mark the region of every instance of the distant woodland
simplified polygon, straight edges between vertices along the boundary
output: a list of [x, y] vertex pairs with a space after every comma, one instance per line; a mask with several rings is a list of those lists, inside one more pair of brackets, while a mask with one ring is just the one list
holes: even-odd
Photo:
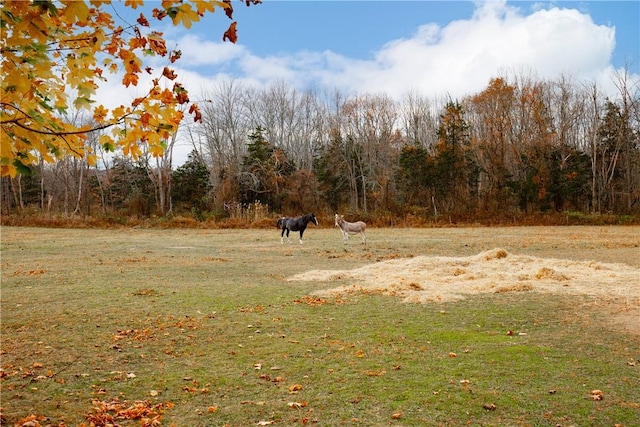
[[[114, 219], [131, 217], [146, 218], [184, 217], [199, 221], [235, 218], [256, 219], [313, 212], [329, 214], [337, 212], [384, 223], [384, 218], [417, 218], [423, 220], [471, 221], [482, 218], [508, 218], [560, 213], [638, 217], [640, 213], [640, 83], [622, 72], [614, 83], [619, 90], [615, 97], [606, 97], [598, 86], [578, 83], [565, 76], [550, 81], [519, 75], [492, 78], [484, 90], [460, 100], [409, 93], [399, 101], [382, 94], [347, 94], [339, 92], [298, 91], [283, 81], [261, 90], [230, 80], [199, 94], [203, 124], [183, 124], [176, 135], [166, 142], [165, 156], [158, 158], [146, 152], [136, 160], [100, 146], [100, 131], [90, 134], [88, 141], [101, 160], [94, 166], [71, 156], [55, 163], [42, 162], [19, 176], [2, 178], [2, 214], [6, 216], [48, 216]], [[172, 164], [177, 143], [193, 146], [187, 162], [179, 165]], [[67, 120], [83, 121], [80, 114]]]

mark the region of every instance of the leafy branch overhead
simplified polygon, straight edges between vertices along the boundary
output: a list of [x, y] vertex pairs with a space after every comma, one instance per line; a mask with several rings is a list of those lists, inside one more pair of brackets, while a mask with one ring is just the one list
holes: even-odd
[[[222, 38], [233, 43], [238, 41], [231, 0], [164, 0], [152, 9], [150, 17], [141, 12], [134, 23], [126, 22], [118, 13], [110, 13], [113, 8], [111, 0], [76, 1], [72, 0], [50, 0], [18, 1], [5, 0], [0, 8], [0, 51], [3, 59], [0, 70], [1, 87], [0, 116], [1, 131], [0, 142], [2, 176], [14, 176], [26, 167], [42, 160], [51, 162], [69, 155], [84, 158], [93, 165], [97, 157], [85, 143], [88, 132], [110, 129], [100, 136], [99, 142], [105, 148], [113, 150], [117, 147], [135, 158], [141, 154], [141, 144], [147, 144], [152, 155], [161, 156], [164, 152], [165, 142], [177, 128], [187, 110], [196, 122], [202, 120], [198, 104], [191, 103], [186, 89], [176, 81], [177, 74], [171, 67], [181, 56], [180, 50], [168, 50], [162, 32], [152, 30], [152, 23], [170, 19], [173, 25], [189, 28], [206, 14], [219, 9], [232, 21]], [[108, 81], [109, 76], [117, 76], [125, 88], [144, 86], [136, 92], [141, 94], [130, 102], [111, 109], [99, 104], [95, 96], [99, 85]], [[72, 109], [90, 111], [91, 124], [74, 124], [64, 118]], [[163, 69], [155, 69], [145, 63], [145, 58], [150, 56], [167, 58]], [[144, 4], [138, 0], [124, 0], [125, 8], [137, 9]], [[262, 0], [245, 0], [246, 5], [257, 4]]]

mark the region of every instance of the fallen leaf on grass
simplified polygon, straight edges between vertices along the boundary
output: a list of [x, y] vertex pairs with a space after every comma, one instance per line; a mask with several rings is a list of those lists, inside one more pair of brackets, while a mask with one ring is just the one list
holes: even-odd
[[311, 306], [317, 306], [324, 305], [328, 304], [328, 301], [324, 298], [308, 296], [304, 296], [303, 298], [297, 299], [294, 300], [294, 303], [299, 304], [305, 304]]
[[208, 406], [207, 412], [209, 413], [213, 413], [217, 411], [218, 409], [218, 407], [216, 406], [210, 406], [209, 408]]
[[591, 391], [590, 396], [593, 401], [599, 401], [603, 400], [604, 396], [603, 392], [600, 390], [596, 389]]
[[290, 394], [292, 394], [296, 393], [300, 390], [302, 389], [302, 385], [298, 384], [297, 384], [290, 386], [288, 389]]
[[291, 402], [287, 403], [287, 406], [293, 409], [300, 409], [304, 407], [308, 406], [308, 402], [304, 401], [300, 402]]
[[140, 420], [145, 425], [160, 425], [158, 424], [151, 424], [160, 420], [163, 413], [174, 406], [172, 402], [153, 404], [148, 401], [136, 401], [132, 403], [115, 399], [108, 401], [100, 401], [95, 398], [92, 402], [93, 406], [92, 410], [84, 417], [89, 421], [90, 425], [105, 425], [104, 420]]
[[497, 408], [495, 404], [491, 403], [492, 404], [484, 404], [483, 407], [485, 410], [492, 411], [496, 410], [496, 408]]
[[13, 425], [19, 427], [28, 427], [32, 426], [34, 427], [41, 426], [40, 421], [45, 419], [45, 417], [40, 415], [40, 416], [33, 414], [21, 419]]
[[391, 416], [392, 419], [401, 419], [402, 417], [402, 413], [400, 412], [395, 412], [397, 413], [393, 413]]

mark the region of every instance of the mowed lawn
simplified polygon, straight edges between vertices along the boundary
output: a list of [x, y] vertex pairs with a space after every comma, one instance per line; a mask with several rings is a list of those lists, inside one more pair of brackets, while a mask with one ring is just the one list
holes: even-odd
[[[425, 255], [464, 257], [495, 248], [536, 257], [621, 263], [640, 268], [640, 227], [382, 228], [369, 229], [366, 247], [355, 235], [346, 246], [330, 218], [320, 218], [321, 227], [309, 226], [302, 246], [293, 235], [291, 244], [281, 245], [278, 230], [53, 229], [1, 227], [1, 406], [5, 425], [105, 425], [246, 426], [257, 425], [384, 426], [640, 426], [640, 300], [619, 294], [610, 298], [529, 291], [476, 294], [455, 302], [413, 304], [379, 293], [357, 293], [320, 298], [313, 292], [352, 284], [338, 274], [329, 282], [286, 281], [291, 276], [313, 270], [346, 270], [381, 261]], [[620, 286], [639, 289], [640, 279]]]

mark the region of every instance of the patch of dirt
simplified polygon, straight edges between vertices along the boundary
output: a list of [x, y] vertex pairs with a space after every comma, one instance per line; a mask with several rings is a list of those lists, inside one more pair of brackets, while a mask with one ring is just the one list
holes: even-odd
[[401, 297], [405, 302], [420, 303], [454, 301], [479, 293], [534, 292], [588, 295], [620, 300], [631, 306], [640, 301], [640, 269], [624, 264], [604, 263], [593, 261], [578, 261], [511, 254], [500, 247], [467, 257], [419, 256], [411, 258], [395, 259], [375, 263], [351, 270], [313, 270], [290, 277], [288, 281], [315, 281], [330, 282], [339, 280], [353, 283], [316, 292], [319, 297], [334, 297], [351, 293], [376, 293]]

